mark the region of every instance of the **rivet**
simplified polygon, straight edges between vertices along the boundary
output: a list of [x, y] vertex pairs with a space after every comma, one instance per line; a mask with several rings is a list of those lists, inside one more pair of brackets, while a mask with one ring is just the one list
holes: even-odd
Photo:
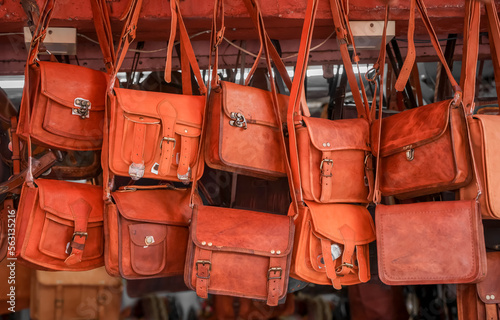
[[329, 148], [331, 146], [329, 142], [328, 141], [327, 145]]
[[210, 242], [209, 241], [208, 246], [212, 246], [212, 243]]
[[186, 129], [183, 131], [186, 133], [189, 131]]
[[492, 295], [490, 296], [491, 300], [495, 299], [495, 295]]
[[139, 117], [139, 120], [144, 120], [144, 118], [143, 117]]
[[486, 300], [490, 300], [490, 295], [486, 295]]
[[279, 254], [277, 255], [281, 254], [281, 252], [279, 249], [277, 252], [276, 250], [276, 254]]
[[206, 245], [206, 242], [204, 241], [200, 244], [205, 245]]
[[323, 143], [323, 147], [326, 147], [328, 145], [325, 143]]
[[271, 252], [270, 250], [271, 254], [275, 254], [275, 250], [271, 250]]

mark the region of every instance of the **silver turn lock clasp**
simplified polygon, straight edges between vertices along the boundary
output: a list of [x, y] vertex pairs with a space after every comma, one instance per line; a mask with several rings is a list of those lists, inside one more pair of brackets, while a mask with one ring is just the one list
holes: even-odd
[[231, 120], [229, 122], [230, 125], [233, 126], [245, 129], [247, 129], [247, 122], [243, 114], [239, 112], [231, 112], [230, 115]]
[[414, 148], [413, 150], [412, 145], [410, 145], [405, 147], [404, 146], [404, 150], [406, 150], [406, 157], [408, 161], [410, 161], [414, 160]]
[[81, 98], [75, 98], [74, 103], [75, 108], [72, 109], [72, 115], [76, 115], [83, 119], [89, 118], [89, 112], [91, 108], [91, 103], [89, 100]]
[[156, 242], [155, 241], [153, 236], [146, 236], [144, 242], [145, 240], [145, 244], [144, 248], [146, 248], [150, 245], [151, 245]]

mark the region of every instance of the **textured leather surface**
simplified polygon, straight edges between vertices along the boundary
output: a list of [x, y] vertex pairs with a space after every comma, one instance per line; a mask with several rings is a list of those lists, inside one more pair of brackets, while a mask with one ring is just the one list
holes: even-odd
[[[343, 285], [350, 285], [368, 281], [370, 277], [368, 244], [375, 240], [375, 230], [371, 216], [365, 207], [351, 204], [319, 204], [312, 201], [306, 201], [308, 207], [304, 207], [295, 220], [296, 229], [292, 264], [291, 275], [308, 282], [324, 285], [333, 285], [338, 289]], [[332, 264], [326, 264], [326, 259], [333, 259], [331, 253], [324, 251], [322, 245], [325, 241], [330, 252], [332, 245], [337, 245], [341, 251], [341, 256], [334, 260]], [[347, 272], [339, 272], [343, 263], [353, 264], [353, 268]]]
[[[369, 123], [364, 119], [347, 119], [333, 121], [319, 118], [301, 117], [306, 126], [297, 128], [297, 142], [302, 190], [304, 199], [324, 203], [369, 203], [369, 185], [373, 183], [373, 174], [367, 174], [367, 166], [371, 166], [369, 138]], [[370, 162], [365, 165], [365, 158]]]
[[[103, 265], [103, 211], [102, 188], [86, 184], [61, 181], [39, 179], [35, 181], [39, 187], [32, 188], [24, 184], [18, 210], [18, 223], [16, 223], [16, 235], [18, 236], [16, 244], [16, 253], [19, 258], [40, 268], [61, 271], [82, 271], [92, 269]], [[73, 237], [74, 232], [86, 232], [88, 236], [79, 236]], [[71, 255], [67, 250], [72, 247]]]
[[[483, 187], [484, 192], [480, 198], [481, 209], [482, 215], [488, 218], [500, 219], [500, 179], [497, 178], [500, 176], [500, 170], [497, 164], [498, 160], [500, 135], [500, 117], [497, 115], [476, 115], [469, 121], [471, 140], [480, 181]], [[473, 199], [477, 196], [476, 176], [468, 185], [460, 190], [461, 199]]]
[[[207, 131], [207, 140], [205, 147], [206, 161], [209, 166], [216, 169], [265, 178], [286, 176], [284, 159], [281, 152], [280, 140], [281, 126], [277, 126], [272, 101], [272, 93], [265, 90], [222, 81], [219, 87], [212, 90], [209, 109], [209, 119]], [[245, 117], [247, 124], [247, 129], [230, 125], [232, 112], [241, 114]], [[278, 95], [280, 109], [284, 120], [288, 101], [288, 96]]]
[[[111, 171], [117, 175], [129, 176], [129, 166], [134, 163], [138, 165], [144, 165], [144, 178], [175, 181], [180, 181], [179, 175], [183, 176], [190, 175], [187, 180], [191, 180], [193, 175], [191, 171], [195, 165], [201, 130], [202, 120], [205, 103], [205, 97], [188, 95], [139, 91], [129, 89], [115, 88], [115, 97], [112, 101], [110, 129], [109, 156], [109, 166]], [[198, 177], [203, 173], [203, 166], [198, 166]]]
[[444, 202], [419, 203], [396, 205], [378, 205], [376, 209], [376, 224], [379, 276], [383, 283], [390, 285], [436, 284], [445, 283], [468, 283], [480, 281], [486, 274], [486, 257], [482, 224], [478, 204], [474, 201], [448, 201]]
[[[471, 180], [470, 158], [464, 113], [461, 107], [455, 108], [451, 106], [451, 100], [446, 100], [396, 114], [383, 120], [381, 141], [380, 188], [383, 195], [395, 195], [401, 198], [413, 197], [457, 189], [467, 184]], [[379, 120], [374, 122], [371, 130], [373, 153], [377, 154]], [[412, 152], [413, 159], [406, 153]]]
[[487, 268], [488, 272], [486, 278], [482, 281], [477, 284], [477, 292], [479, 297], [483, 303], [488, 304], [500, 304], [500, 252], [489, 252], [487, 255]]
[[235, 319], [242, 320], [269, 319], [274, 319], [282, 317], [290, 316], [294, 313], [295, 305], [294, 294], [288, 294], [285, 303], [274, 307], [267, 306], [264, 302], [241, 298], [236, 298], [228, 296], [216, 295], [214, 297], [213, 310], [214, 308], [213, 316], [208, 319], [213, 320], [231, 320]]
[[[235, 209], [201, 206], [195, 206], [190, 231], [190, 239], [186, 258], [185, 275], [185, 282], [188, 287], [196, 291], [199, 296], [204, 297], [209, 293], [248, 298], [267, 301], [267, 305], [277, 305], [278, 300], [286, 296], [294, 228], [291, 217]], [[271, 271], [271, 268], [280, 268], [280, 271]]]
[[[30, 67], [30, 96], [30, 106], [27, 99], [23, 99], [19, 116], [19, 124], [17, 132], [22, 138], [27, 139], [28, 131], [31, 127], [31, 135], [33, 142], [39, 145], [69, 150], [100, 150], [102, 143], [102, 131], [104, 120], [104, 100], [108, 79], [105, 73], [79, 66], [50, 62], [38, 62], [38, 66], [34, 65]], [[90, 101], [91, 105], [89, 112], [89, 118], [82, 119], [79, 115], [72, 115], [76, 97]], [[28, 124], [28, 109], [31, 108], [31, 118]]]
[[88, 319], [104, 320], [105, 319], [118, 319], [120, 314], [122, 287], [122, 279], [110, 277], [102, 267], [98, 269], [78, 272], [56, 272], [36, 271], [35, 276], [32, 282], [32, 295], [30, 307], [30, 313], [31, 319], [39, 320]]
[[[109, 251], [117, 261], [109, 261], [110, 269], [117, 263], [121, 276], [128, 279], [152, 278], [179, 275], [183, 274], [188, 236], [188, 228], [191, 212], [189, 205], [190, 189], [154, 189], [152, 190], [118, 191], [113, 193], [112, 196], [118, 210], [118, 216], [116, 220], [110, 221], [108, 226], [109, 232], [118, 235], [118, 241], [110, 244]], [[195, 197], [195, 203], [201, 203], [200, 197]]]

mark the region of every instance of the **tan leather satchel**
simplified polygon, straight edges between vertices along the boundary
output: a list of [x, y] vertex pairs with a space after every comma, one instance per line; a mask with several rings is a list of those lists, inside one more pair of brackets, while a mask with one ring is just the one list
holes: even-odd
[[63, 320], [67, 319], [82, 320], [106, 320], [119, 319], [123, 288], [122, 279], [110, 277], [102, 267], [94, 270], [77, 272], [56, 272], [36, 271], [32, 281], [31, 292], [30, 315], [32, 320]]
[[419, 0], [411, 2], [408, 36], [409, 43], [407, 56], [396, 84], [396, 89], [401, 92], [415, 63], [415, 47], [413, 41], [415, 18], [415, 5], [418, 8], [434, 47], [441, 62], [455, 91], [454, 99], [434, 103], [399, 113], [383, 119], [382, 137], [379, 142], [377, 133], [379, 129], [380, 120], [375, 121], [371, 129], [372, 149], [375, 157], [379, 149], [382, 162], [380, 181], [380, 190], [384, 196], [394, 195], [400, 198], [416, 197], [422, 195], [457, 189], [467, 184], [471, 180], [470, 155], [465, 120], [464, 105], [461, 101], [462, 91], [454, 79], [446, 62], [437, 38], [426, 12], [423, 2]]
[[486, 278], [482, 281], [476, 284], [460, 285], [457, 286], [457, 304], [458, 320], [465, 320], [473, 319], [482, 320], [496, 320], [500, 318], [500, 252], [489, 252], [487, 255], [488, 266], [487, 267], [488, 272]]
[[55, 0], [48, 0], [45, 4], [40, 15], [39, 23], [33, 35], [25, 70], [25, 84], [20, 112], [19, 124], [17, 132], [19, 136], [26, 140], [30, 138], [38, 145], [60, 149], [75, 150], [100, 150], [102, 145], [104, 117], [104, 107], [108, 77], [106, 73], [79, 66], [52, 62], [37, 61], [37, 57], [41, 43], [45, 37], [50, 19], [54, 9]]
[[[472, 116], [469, 123], [470, 129], [472, 147], [474, 151], [475, 160], [478, 167], [478, 176], [474, 176], [471, 182], [459, 191], [461, 199], [473, 199], [476, 195], [476, 179], [479, 179], [484, 189], [484, 193], [480, 199], [482, 216], [486, 218], [500, 219], [500, 172], [496, 163], [498, 155], [500, 151], [500, 115], [477, 114]], [[470, 106], [469, 113], [473, 114], [475, 106], [474, 102], [476, 74], [476, 65], [478, 53], [479, 39], [479, 13], [473, 21], [475, 29], [472, 29], [467, 38], [467, 55], [464, 55], [463, 70], [463, 80], [465, 88], [464, 98]], [[500, 25], [495, 4], [492, 2], [485, 4], [489, 25], [489, 38], [493, 63], [495, 67], [495, 76], [500, 76]]]
[[63, 271], [81, 271], [96, 268], [103, 265], [103, 212], [102, 187], [86, 184], [62, 181], [38, 179], [35, 186], [30, 187], [28, 182], [23, 185], [17, 217], [16, 226], [16, 256], [26, 264], [30, 265], [37, 269], [45, 269]]
[[[192, 180], [193, 173], [191, 169], [195, 166], [201, 131], [202, 120], [205, 104], [205, 95], [206, 90], [180, 11], [178, 1], [171, 1], [172, 22], [165, 76], [166, 81], [170, 82], [171, 60], [171, 52], [176, 35], [177, 21], [180, 29], [180, 40], [183, 54], [182, 59], [190, 63], [183, 63], [183, 77], [188, 76], [188, 83], [183, 86], [184, 95], [165, 93], [140, 91], [115, 87], [110, 93], [111, 105], [110, 109], [111, 117], [109, 128], [109, 167], [112, 173], [122, 176], [128, 176], [135, 180], [143, 177], [162, 180], [181, 181], [187, 183]], [[114, 84], [114, 80], [130, 44], [134, 39], [142, 0], [133, 2], [133, 7], [128, 13], [123, 31], [123, 41], [119, 47], [121, 52], [110, 87]], [[194, 71], [202, 96], [195, 96], [191, 94], [190, 73], [190, 68]], [[198, 166], [199, 172], [196, 176], [201, 176], [203, 166]]]

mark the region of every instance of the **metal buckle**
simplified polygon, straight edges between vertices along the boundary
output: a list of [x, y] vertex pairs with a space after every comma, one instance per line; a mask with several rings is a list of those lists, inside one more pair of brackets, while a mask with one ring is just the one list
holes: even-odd
[[175, 149], [176, 145], [176, 139], [174, 138], [167, 137], [163, 137], [161, 141], [160, 142], [160, 149], [162, 149], [162, 145], [163, 141], [167, 141], [167, 144], [171, 142], [175, 143], [174, 144], [173, 149]]
[[354, 267], [354, 265], [349, 263], [343, 263], [337, 267], [336, 270], [337, 272], [343, 268], [343, 267], [347, 267], [351, 269], [355, 268]]
[[229, 122], [230, 125], [233, 126], [245, 129], [247, 129], [247, 122], [243, 114], [239, 112], [231, 112], [230, 115], [231, 120]]
[[75, 98], [74, 103], [75, 108], [72, 109], [72, 115], [76, 115], [83, 119], [89, 118], [89, 111], [91, 108], [91, 103], [89, 100], [82, 98]]
[[204, 266], [204, 265], [208, 264], [209, 266], [208, 272], [209, 271], [210, 273], [211, 269], [211, 262], [207, 260], [198, 260], [195, 265], [196, 265], [196, 269], [198, 272], [198, 265], [201, 264]]
[[[282, 275], [282, 268], [278, 267], [273, 267], [269, 269], [268, 272], [267, 276], [268, 280], [279, 279], [281, 279]], [[272, 277], [270, 276], [271, 272], [279, 272], [279, 275], [276, 277]]]
[[72, 240], [73, 242], [76, 236], [83, 237], [85, 238], [85, 241], [88, 237], [88, 233], [86, 232], [74, 232], [72, 236], [71, 242]]
[[323, 170], [323, 166], [324, 162], [331, 163], [333, 166], [333, 160], [331, 159], [323, 159], [321, 162], [320, 166], [320, 170]]

